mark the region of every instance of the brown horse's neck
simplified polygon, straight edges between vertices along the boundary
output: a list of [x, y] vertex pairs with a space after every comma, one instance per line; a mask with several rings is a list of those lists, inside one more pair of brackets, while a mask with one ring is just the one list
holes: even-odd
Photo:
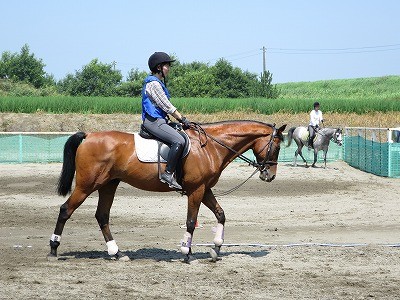
[[[211, 136], [241, 154], [253, 147], [256, 139], [265, 135], [272, 133], [272, 127], [269, 125], [264, 123], [252, 121], [230, 121], [228, 122], [222, 122], [204, 125], [203, 128], [209, 136]], [[238, 156], [238, 154], [226, 148], [209, 138], [208, 138], [206, 147], [211, 147], [215, 149], [215, 153], [218, 153], [218, 159], [223, 169], [234, 159]]]

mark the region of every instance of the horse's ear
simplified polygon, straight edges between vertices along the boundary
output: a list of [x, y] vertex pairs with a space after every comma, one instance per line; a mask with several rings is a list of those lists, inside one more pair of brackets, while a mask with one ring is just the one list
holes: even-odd
[[286, 124], [282, 125], [278, 130], [278, 133], [282, 133], [285, 129], [287, 125], [288, 124]]

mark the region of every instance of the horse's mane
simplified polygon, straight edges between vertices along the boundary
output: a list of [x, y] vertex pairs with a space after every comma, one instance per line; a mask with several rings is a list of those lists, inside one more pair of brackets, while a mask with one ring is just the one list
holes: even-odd
[[208, 123], [199, 123], [199, 125], [204, 126], [208, 126], [224, 124], [235, 123], [256, 123], [269, 126], [269, 127], [273, 127], [273, 125], [268, 123], [260, 122], [262, 121], [248, 120], [223, 120], [225, 121], [220, 121]]
[[[259, 124], [264, 126], [268, 126], [272, 128], [275, 126], [272, 124], [254, 120], [223, 120], [225, 121], [221, 121], [206, 123], [197, 123], [202, 127], [209, 127], [213, 126], [220, 125], [235, 123], [254, 123]], [[284, 140], [284, 137], [282, 133], [279, 133], [277, 137], [282, 141]]]

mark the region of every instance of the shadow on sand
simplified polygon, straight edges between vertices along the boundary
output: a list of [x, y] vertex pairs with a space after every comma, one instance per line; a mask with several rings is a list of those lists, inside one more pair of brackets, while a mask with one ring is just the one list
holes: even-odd
[[[149, 260], [171, 262], [181, 260], [185, 257], [177, 250], [169, 250], [157, 248], [142, 248], [134, 251], [122, 251], [123, 254], [127, 256], [132, 260], [136, 260], [145, 259]], [[59, 255], [58, 260], [81, 259], [100, 259], [111, 260], [112, 258], [108, 255], [106, 251], [73, 251], [69, 252], [65, 252]], [[263, 257], [269, 254], [269, 251], [262, 249], [255, 249], [253, 251], [234, 250], [227, 247], [223, 247], [219, 255], [220, 258], [227, 257], [231, 255], [245, 255], [254, 258]], [[205, 251], [197, 251], [193, 253], [193, 259], [210, 259], [210, 254], [207, 249], [206, 253]]]

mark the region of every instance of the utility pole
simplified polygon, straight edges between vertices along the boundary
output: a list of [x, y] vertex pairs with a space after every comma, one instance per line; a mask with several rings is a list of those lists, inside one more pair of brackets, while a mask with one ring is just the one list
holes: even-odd
[[114, 61], [110, 64], [113, 66], [113, 70], [115, 71], [116, 63], [116, 61]]
[[262, 47], [263, 55], [263, 74], [265, 74], [266, 70], [266, 47], [264, 46]]

